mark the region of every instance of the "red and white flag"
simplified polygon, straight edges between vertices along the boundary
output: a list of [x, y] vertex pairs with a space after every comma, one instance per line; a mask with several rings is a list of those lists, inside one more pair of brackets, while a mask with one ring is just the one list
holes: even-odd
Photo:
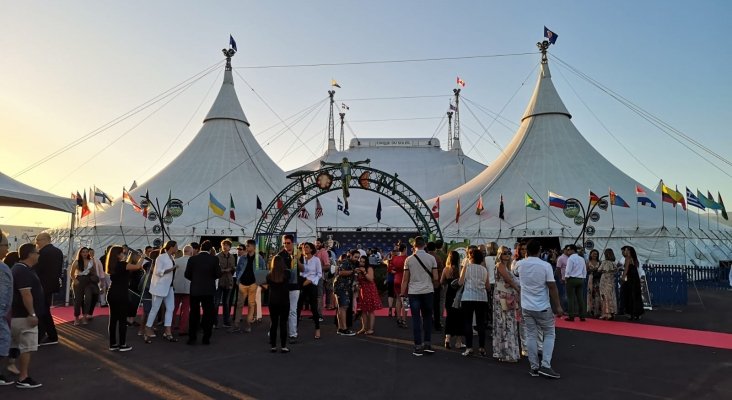
[[315, 220], [316, 219], [317, 219], [322, 216], [323, 216], [323, 209], [319, 201], [319, 199], [316, 199]]
[[439, 196], [438, 196], [431, 210], [434, 218], [437, 219], [439, 219], [440, 213], [439, 215], [440, 209], [440, 200]]
[[465, 81], [458, 76], [456, 79], [456, 81], [457, 85], [463, 88], [465, 87]]

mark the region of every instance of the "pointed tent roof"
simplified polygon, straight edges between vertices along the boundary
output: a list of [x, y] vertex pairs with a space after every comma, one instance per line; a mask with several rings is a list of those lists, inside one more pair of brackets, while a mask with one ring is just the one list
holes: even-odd
[[[246, 227], [250, 233], [258, 215], [255, 207], [257, 195], [265, 203], [272, 199], [286, 184], [285, 174], [264, 151], [252, 134], [249, 123], [239, 102], [234, 86], [232, 72], [227, 65], [221, 88], [198, 133], [188, 146], [169, 164], [149, 180], [140, 184], [131, 194], [137, 200], [148, 191], [152, 199], [158, 197], [163, 203], [170, 192], [185, 203], [183, 215], [175, 219], [170, 228], [192, 227], [205, 228], [229, 227], [228, 210], [222, 218], [211, 213], [209, 221], [209, 192], [228, 208], [230, 194], [236, 206], [236, 220], [231, 223], [232, 228]], [[120, 232], [120, 226], [141, 228], [146, 221], [129, 206], [125, 206], [124, 219], [120, 225], [120, 209], [123, 205], [120, 200], [110, 207], [96, 214], [96, 225], [98, 230], [104, 226], [115, 227]], [[154, 223], [147, 222], [148, 230]]]
[[22, 183], [0, 172], [0, 206], [18, 207], [44, 209], [71, 213], [75, 213], [76, 209], [76, 201], [57, 196]]

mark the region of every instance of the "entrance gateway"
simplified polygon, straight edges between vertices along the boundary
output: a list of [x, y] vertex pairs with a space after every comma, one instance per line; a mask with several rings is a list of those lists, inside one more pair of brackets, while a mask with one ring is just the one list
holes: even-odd
[[321, 169], [313, 171], [297, 171], [287, 176], [292, 182], [274, 197], [263, 211], [263, 215], [258, 220], [253, 234], [258, 243], [258, 248], [268, 254], [276, 252], [281, 236], [301, 208], [311, 201], [329, 192], [340, 190], [347, 209], [351, 189], [366, 190], [380, 194], [393, 201], [404, 210], [413, 222], [418, 233], [429, 240], [442, 240], [442, 234], [438, 223], [422, 197], [401, 180], [396, 173], [392, 175], [380, 170], [367, 166], [371, 160], [352, 162], [343, 157], [342, 162], [336, 163], [321, 162]]

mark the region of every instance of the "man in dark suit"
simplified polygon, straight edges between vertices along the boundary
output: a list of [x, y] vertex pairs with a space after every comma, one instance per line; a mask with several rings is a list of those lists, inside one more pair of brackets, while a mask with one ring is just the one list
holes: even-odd
[[38, 339], [39, 345], [49, 345], [58, 343], [58, 334], [50, 310], [52, 303], [53, 294], [59, 292], [60, 286], [60, 281], [64, 260], [63, 252], [51, 244], [51, 236], [47, 233], [43, 232], [36, 236], [36, 247], [39, 253], [38, 263], [33, 268], [40, 280], [44, 295], [44, 303], [43, 308], [38, 315], [39, 320]]
[[[194, 253], [188, 261], [185, 272], [185, 278], [191, 281], [190, 292], [189, 338], [187, 344], [192, 345], [196, 344], [199, 324], [203, 330], [202, 344], [209, 345], [216, 313], [214, 302], [214, 296], [216, 292], [215, 282], [222, 274], [217, 257], [209, 253], [212, 246], [211, 242], [207, 240], [200, 245], [200, 251], [197, 243], [190, 243]], [[203, 317], [201, 321], [201, 308], [203, 308]]]

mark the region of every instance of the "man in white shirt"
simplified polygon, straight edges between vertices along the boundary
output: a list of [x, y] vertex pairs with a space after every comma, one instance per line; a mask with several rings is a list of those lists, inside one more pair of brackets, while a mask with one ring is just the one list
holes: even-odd
[[564, 320], [572, 321], [579, 315], [581, 321], [585, 321], [586, 311], [586, 303], [584, 293], [584, 285], [587, 273], [585, 259], [577, 254], [577, 250], [576, 246], [572, 244], [567, 246], [569, 255], [565, 275], [566, 287], [569, 306], [569, 316]]
[[401, 288], [401, 296], [403, 297], [408, 294], [413, 326], [413, 333], [415, 348], [413, 355], [420, 356], [427, 354], [434, 354], [435, 351], [431, 348], [431, 343], [434, 284], [438, 279], [438, 270], [437, 263], [434, 257], [425, 251], [426, 242], [423, 237], [417, 236], [414, 241], [415, 253], [406, 259]]
[[[531, 376], [541, 376], [557, 379], [561, 376], [551, 368], [551, 362], [555, 339], [555, 323], [552, 311], [552, 304], [554, 309], [554, 314], [560, 316], [563, 312], [559, 299], [553, 272], [550, 264], [538, 258], [541, 246], [540, 242], [532, 239], [527, 245], [528, 257], [517, 262], [517, 267], [520, 278], [522, 317], [526, 327], [528, 352]], [[537, 342], [540, 330], [543, 334], [543, 350], [541, 364], [539, 362]]]

